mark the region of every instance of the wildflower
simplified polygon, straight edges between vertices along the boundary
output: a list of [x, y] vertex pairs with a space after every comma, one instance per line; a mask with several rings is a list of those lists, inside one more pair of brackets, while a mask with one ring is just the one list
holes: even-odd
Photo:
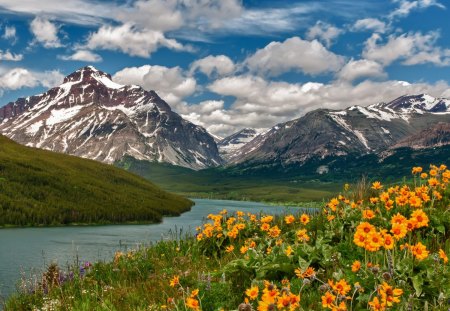
[[384, 234], [383, 239], [384, 239], [383, 244], [383, 246], [384, 248], [389, 250], [394, 248], [394, 240], [392, 236], [393, 235], [388, 234]]
[[445, 252], [443, 251], [445, 250], [439, 249], [439, 257], [445, 262], [443, 263], [448, 263], [448, 258]]
[[423, 167], [413, 167], [412, 170], [412, 174], [414, 174], [421, 173], [423, 169], [421, 168]]
[[231, 245], [227, 247], [226, 247], [225, 251], [228, 253], [230, 253], [234, 251], [234, 247], [235, 246]]
[[356, 231], [354, 235], [354, 237], [353, 241], [357, 246], [361, 247], [365, 247], [366, 243], [366, 237], [367, 235], [361, 231]]
[[422, 206], [422, 200], [418, 197], [414, 195], [409, 198], [409, 203], [411, 207], [418, 208]]
[[192, 291], [190, 295], [190, 297], [195, 298], [197, 295], [198, 297], [199, 289], [196, 289]]
[[357, 260], [353, 262], [352, 267], [352, 272], [358, 272], [360, 270], [361, 266], [361, 262]]
[[249, 249], [248, 246], [242, 246], [240, 249], [241, 254], [243, 254], [247, 253], [248, 249]]
[[267, 216], [265, 216], [261, 218], [261, 222], [264, 223], [268, 223], [272, 222], [273, 218], [273, 216], [269, 215]]
[[368, 242], [366, 246], [366, 249], [373, 252], [374, 251], [378, 251], [383, 244], [383, 240], [381, 236], [378, 232], [372, 232], [368, 234], [367, 238]]
[[342, 296], [344, 296], [351, 290], [351, 286], [344, 280], [346, 279], [342, 279], [335, 283], [331, 280], [328, 281], [329, 286], [330, 285], [334, 292]]
[[331, 199], [329, 203], [327, 205], [332, 211], [336, 211], [336, 209], [339, 204], [339, 200], [335, 198]]
[[271, 226], [267, 223], [263, 223], [260, 228], [262, 231], [269, 231], [270, 227]]
[[418, 209], [420, 210], [415, 210], [411, 215], [411, 219], [414, 219], [415, 227], [418, 228], [424, 227], [428, 226], [429, 219], [427, 215], [423, 211], [422, 209]]
[[272, 302], [259, 301], [257, 310], [260, 311], [269, 311], [276, 310], [276, 305]]
[[375, 213], [370, 209], [367, 209], [362, 211], [362, 217], [365, 219], [371, 219], [375, 217]]
[[393, 303], [399, 303], [400, 301], [399, 297], [403, 294], [403, 290], [401, 289], [395, 289], [387, 283], [383, 281], [383, 283], [378, 290], [381, 297], [381, 300], [383, 304], [389, 307], [393, 306]]
[[313, 267], [308, 267], [304, 272], [299, 268], [295, 269], [295, 273], [298, 278], [309, 278], [315, 275], [315, 271]]
[[307, 230], [305, 229], [301, 229], [296, 232], [297, 238], [298, 240], [302, 242], [306, 242], [310, 240], [310, 238], [307, 233]]
[[429, 175], [435, 177], [437, 174], [438, 173], [436, 169], [432, 169], [429, 171]]
[[428, 179], [428, 184], [432, 187], [437, 187], [439, 185], [439, 181], [435, 178], [432, 178]]
[[170, 284], [168, 284], [172, 287], [176, 287], [175, 286], [180, 284], [179, 281], [179, 276], [175, 276], [170, 280]]
[[295, 217], [292, 215], [286, 215], [284, 219], [286, 224], [293, 224], [291, 223], [295, 222]]
[[194, 310], [200, 310], [200, 308], [199, 301], [197, 299], [190, 297], [189, 296], [186, 300], [186, 307], [187, 307]]
[[335, 311], [346, 311], [347, 309], [347, 307], [344, 301], [342, 301], [338, 304], [340, 305], [333, 305], [332, 310]]
[[371, 224], [367, 222], [363, 222], [359, 224], [356, 229], [357, 233], [359, 231], [365, 234], [367, 234], [373, 231], [375, 231], [375, 227]]
[[399, 213], [395, 214], [397, 215], [392, 216], [391, 221], [391, 225], [398, 224], [405, 224], [407, 220], [407, 218]]
[[407, 233], [407, 229], [406, 224], [400, 224], [396, 223], [394, 224], [393, 224], [391, 229], [390, 231], [393, 235], [396, 240], [400, 240], [401, 238], [405, 237]]
[[334, 215], [329, 215], [328, 214], [327, 219], [329, 222], [333, 220], [335, 217]]
[[285, 252], [286, 256], [289, 256], [287, 257], [291, 256], [293, 250], [292, 249], [290, 245], [286, 248]]
[[376, 181], [372, 183], [372, 185], [371, 189], [378, 190], [382, 189], [383, 188], [382, 184], [378, 181]]
[[421, 173], [420, 177], [423, 179], [426, 179], [428, 176], [428, 174], [426, 173]]
[[279, 236], [281, 232], [281, 231], [278, 226], [276, 226], [272, 227], [269, 231], [269, 235], [273, 238], [275, 238]]
[[252, 287], [246, 290], [245, 294], [248, 296], [250, 300], [255, 300], [258, 296], [259, 292], [259, 288], [256, 286], [252, 286]]
[[322, 297], [321, 295], [322, 303], [322, 307], [325, 308], [332, 308], [332, 306], [336, 298], [335, 294], [334, 296], [330, 291], [327, 291]]
[[307, 214], [303, 214], [300, 216], [300, 220], [304, 226], [305, 225], [308, 224], [310, 220], [310, 218]]
[[385, 310], [384, 304], [382, 304], [378, 298], [379, 297], [374, 297], [372, 301], [369, 302], [369, 306], [370, 306], [372, 310], [378, 311]]
[[419, 242], [415, 245], [411, 246], [411, 250], [413, 254], [418, 260], [422, 260], [428, 257], [429, 253], [427, 250], [425, 245], [424, 245], [420, 242]]

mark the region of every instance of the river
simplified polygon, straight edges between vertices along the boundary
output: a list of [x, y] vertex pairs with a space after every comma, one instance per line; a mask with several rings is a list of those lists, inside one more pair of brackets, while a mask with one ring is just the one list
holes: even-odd
[[260, 203], [235, 201], [195, 199], [195, 204], [190, 211], [184, 213], [178, 217], [165, 217], [162, 223], [146, 225], [75, 226], [39, 228], [22, 228], [0, 229], [0, 297], [5, 298], [13, 292], [22, 276], [28, 277], [33, 274], [40, 274], [43, 268], [54, 261], [64, 268], [77, 261], [110, 261], [116, 251], [136, 248], [139, 245], [145, 245], [152, 242], [173, 237], [172, 232], [181, 230], [185, 233], [194, 233], [196, 227], [202, 224], [206, 216], [211, 213], [217, 213], [224, 209], [231, 212], [239, 210], [255, 213], [260, 212], [274, 214], [286, 213], [287, 209], [283, 207], [271, 206]]

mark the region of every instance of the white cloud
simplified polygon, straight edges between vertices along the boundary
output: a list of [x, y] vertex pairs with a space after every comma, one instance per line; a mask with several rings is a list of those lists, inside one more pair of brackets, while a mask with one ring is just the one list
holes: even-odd
[[362, 54], [364, 58], [376, 61], [384, 65], [388, 65], [398, 60], [402, 60], [404, 65], [410, 65], [430, 63], [440, 66], [446, 66], [450, 65], [449, 49], [443, 49], [437, 46], [436, 42], [439, 37], [439, 33], [435, 32], [430, 32], [425, 34], [415, 33], [404, 34], [397, 36], [393, 35], [389, 36], [387, 42], [383, 44], [379, 42], [382, 41], [382, 37], [378, 34], [374, 34], [367, 40]]
[[60, 59], [65, 60], [77, 61], [90, 62], [101, 62], [103, 58], [99, 55], [90, 51], [86, 50], [78, 50], [73, 54], [71, 55], [59, 56]]
[[310, 40], [317, 39], [321, 41], [326, 45], [324, 46], [330, 47], [334, 39], [336, 39], [342, 32], [342, 30], [338, 28], [327, 23], [321, 22], [323, 21], [318, 21], [315, 25], [308, 30], [307, 34], [307, 38]]
[[357, 20], [351, 29], [354, 31], [372, 31], [380, 33], [384, 33], [386, 30], [386, 23], [375, 18], [364, 18], [366, 19], [361, 19]]
[[0, 51], [0, 60], [9, 61], [20, 61], [23, 59], [23, 55], [21, 54], [14, 54], [9, 51], [8, 50], [4, 52], [1, 49]]
[[437, 0], [419, 0], [415, 1], [403, 0], [396, 0], [393, 2], [396, 2], [400, 4], [398, 8], [392, 12], [389, 16], [389, 18], [401, 17], [405, 17], [409, 15], [412, 11], [417, 10], [424, 9], [433, 6], [435, 6], [443, 9], [447, 8]]
[[16, 29], [14, 26], [5, 26], [4, 33], [2, 36], [3, 39], [9, 40], [13, 42], [14, 45], [17, 40]]
[[228, 57], [224, 55], [212, 56], [211, 55], [204, 58], [198, 60], [192, 63], [190, 67], [191, 74], [197, 70], [203, 73], [209, 77], [215, 74], [218, 76], [222, 76], [227, 75], [235, 71], [235, 65], [232, 60]]
[[316, 40], [310, 41], [304, 40], [298, 37], [293, 37], [281, 42], [272, 42], [262, 49], [257, 50], [254, 54], [246, 59], [245, 63], [250, 70], [256, 72], [269, 75], [274, 76], [291, 71], [299, 71], [313, 75], [329, 72], [336, 72], [341, 68], [344, 62], [344, 57], [335, 54], [324, 47], [321, 43]]
[[445, 82], [438, 82], [434, 84], [418, 83], [408, 83], [401, 81], [386, 81], [380, 82], [367, 80], [354, 85], [346, 81], [339, 80], [326, 84], [310, 82], [304, 84], [268, 81], [263, 78], [247, 75], [227, 77], [215, 81], [208, 87], [211, 91], [224, 96], [231, 96], [235, 98], [234, 103], [227, 109], [222, 101], [208, 101], [195, 105], [189, 105], [182, 103], [174, 106], [175, 110], [191, 121], [203, 126], [216, 135], [225, 136], [245, 127], [259, 128], [270, 127], [280, 122], [291, 120], [299, 117], [312, 110], [320, 108], [335, 109], [342, 109], [354, 105], [360, 105], [365, 106], [383, 101], [389, 101], [405, 94], [416, 94], [427, 93], [438, 97], [450, 95], [450, 86]]
[[0, 74], [0, 91], [2, 92], [6, 90], [15, 90], [20, 89], [26, 87], [33, 87], [42, 86], [48, 88], [52, 87], [62, 82], [64, 76], [58, 71], [34, 72], [24, 68], [14, 68]]
[[59, 31], [58, 27], [47, 19], [39, 17], [35, 17], [30, 25], [30, 29], [35, 37], [35, 41], [41, 44], [46, 48], [57, 48], [62, 46], [62, 45], [58, 37], [58, 31]]
[[363, 59], [359, 60], [354, 60], [352, 59], [344, 66], [338, 74], [337, 77], [342, 80], [348, 81], [350, 82], [360, 78], [367, 78], [371, 77], [378, 78], [384, 78], [388, 76], [384, 71], [382, 65], [374, 61], [370, 60]]
[[170, 104], [177, 104], [184, 98], [191, 95], [195, 92], [197, 84], [194, 78], [186, 76], [180, 67], [176, 67], [170, 68], [162, 66], [155, 66], [146, 65], [139, 67], [133, 67], [125, 68], [113, 75], [113, 81], [123, 84], [133, 84], [142, 86], [145, 90], [152, 90], [156, 91], [158, 95]]
[[103, 26], [96, 32], [91, 34], [88, 39], [87, 43], [85, 47], [89, 49], [95, 49], [118, 50], [123, 52], [132, 56], [148, 57], [161, 46], [175, 50], [185, 50], [190, 48], [184, 46], [175, 40], [166, 38], [162, 32], [158, 31], [144, 29], [142, 30], [131, 24], [127, 23], [120, 26]]

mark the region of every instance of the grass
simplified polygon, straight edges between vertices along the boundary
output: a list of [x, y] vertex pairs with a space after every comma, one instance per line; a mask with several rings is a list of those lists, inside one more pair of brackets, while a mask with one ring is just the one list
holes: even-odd
[[11, 226], [43, 226], [77, 224], [107, 224], [112, 223], [157, 222], [161, 220], [163, 215], [178, 215], [191, 207], [192, 202], [180, 196], [169, 193], [141, 177], [109, 165], [102, 164], [94, 161], [38, 149], [22, 146], [0, 135], [0, 227]]
[[195, 237], [174, 235], [172, 241], [162, 241], [151, 246], [124, 253], [118, 252], [110, 262], [79, 263], [66, 272], [53, 265], [32, 282], [25, 280], [20, 291], [6, 302], [5, 310], [238, 310], [384, 310], [448, 310], [450, 295], [450, 264], [447, 257], [450, 251], [450, 171], [444, 167], [433, 167], [425, 177], [416, 168], [411, 183], [387, 186], [379, 183], [364, 182], [351, 186], [346, 186], [323, 206], [320, 213], [313, 215], [285, 215], [281, 217], [237, 213], [232, 215], [225, 211], [217, 215], [210, 215]]

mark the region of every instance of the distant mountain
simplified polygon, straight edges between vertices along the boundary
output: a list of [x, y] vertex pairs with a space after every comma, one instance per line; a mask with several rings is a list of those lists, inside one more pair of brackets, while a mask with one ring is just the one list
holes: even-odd
[[44, 150], [22, 146], [5, 137], [0, 135], [0, 227], [7, 225], [30, 226], [70, 224], [84, 224], [142, 222], [156, 222], [161, 221], [163, 215], [178, 215], [182, 212], [189, 210], [193, 203], [185, 198], [167, 192], [142, 178], [113, 166], [90, 160]]
[[42, 94], [20, 99], [0, 108], [0, 133], [22, 144], [92, 159], [107, 163], [113, 163], [128, 155], [137, 159], [169, 163], [194, 169], [199, 169], [217, 166], [222, 163], [216, 144], [212, 136], [203, 128], [186, 121], [176, 113], [153, 91], [147, 91], [136, 85], [125, 86], [113, 82], [110, 75], [98, 70], [91, 66], [87, 66], [65, 77], [63, 84]]
[[[321, 109], [313, 111], [298, 119], [277, 125], [264, 134], [257, 137], [232, 154], [229, 160], [230, 165], [258, 165], [262, 164], [273, 165], [301, 165], [311, 159], [320, 159], [351, 155], [360, 156], [370, 154], [378, 154], [397, 144], [402, 144], [403, 140], [414, 137], [424, 131], [441, 122], [448, 125], [450, 121], [450, 100], [434, 98], [428, 95], [423, 94], [412, 96], [403, 96], [391, 102], [375, 104], [367, 107], [353, 106], [343, 110], [337, 111]], [[447, 137], [439, 139], [439, 143], [448, 139], [446, 132], [436, 131]]]
[[235, 156], [236, 153], [245, 145], [251, 141], [257, 136], [263, 132], [262, 130], [258, 130], [249, 128], [245, 128], [219, 141], [217, 145], [219, 149], [220, 155], [226, 160], [227, 160]]

